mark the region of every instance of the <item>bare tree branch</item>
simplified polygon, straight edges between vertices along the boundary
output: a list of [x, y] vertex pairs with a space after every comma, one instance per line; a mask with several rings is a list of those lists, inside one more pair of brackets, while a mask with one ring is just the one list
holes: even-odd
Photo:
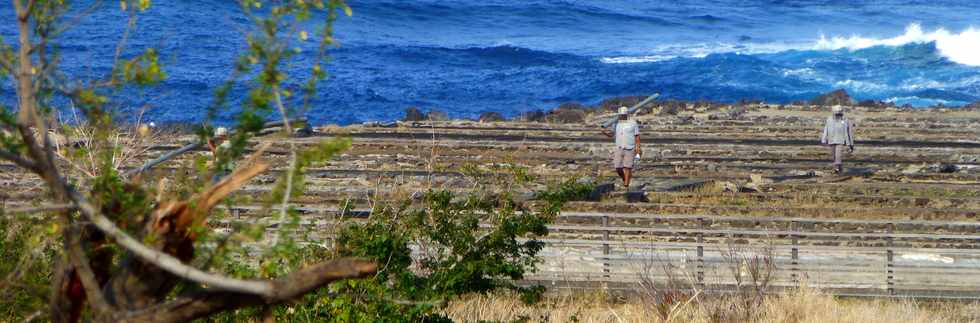
[[[33, 159], [35, 166], [32, 170], [42, 178], [53, 192], [56, 198], [67, 200], [66, 184], [60, 175], [53, 159], [46, 158], [54, 153], [50, 151], [45, 152], [43, 147], [39, 146], [36, 140], [33, 130], [29, 127], [23, 124], [18, 123], [17, 127], [23, 141], [28, 150], [28, 152]], [[47, 131], [44, 130], [45, 138], [47, 138]], [[40, 117], [35, 119], [40, 121]]]
[[350, 258], [344, 258], [336, 260], [320, 263], [292, 273], [283, 278], [275, 280], [270, 283], [273, 292], [268, 296], [209, 290], [190, 295], [182, 296], [170, 302], [138, 311], [127, 313], [118, 319], [135, 322], [148, 321], [175, 322], [191, 320], [226, 310], [252, 306], [279, 304], [297, 298], [315, 289], [326, 285], [337, 280], [367, 277], [374, 274], [377, 269], [376, 264], [372, 261]]
[[28, 15], [32, 12], [36, 1], [34, 0], [28, 0], [28, 2], [24, 14]]
[[51, 322], [67, 322], [68, 310], [70, 303], [66, 294], [66, 285], [68, 282], [68, 275], [70, 266], [68, 260], [63, 257], [56, 257], [54, 268], [51, 277], [51, 286], [48, 297], [48, 311]]
[[[62, 183], [67, 191], [69, 197], [80, 211], [86, 217], [100, 230], [125, 249], [144, 261], [158, 267], [175, 276], [216, 289], [235, 293], [248, 294], [274, 299], [281, 296], [284, 291], [279, 290], [281, 282], [273, 282], [261, 280], [239, 280], [220, 275], [208, 273], [187, 265], [175, 257], [163, 252], [150, 248], [133, 238], [123, 231], [91, 205], [83, 195], [66, 184]], [[239, 168], [230, 176], [198, 198], [200, 212], [210, 208], [209, 205], [216, 204], [218, 200], [253, 176], [269, 166], [265, 164], [257, 163], [252, 166]]]
[[18, 40], [18, 61], [19, 65], [15, 71], [10, 71], [14, 74], [17, 85], [18, 105], [19, 105], [18, 118], [19, 122], [26, 125], [32, 123], [33, 119], [37, 119], [37, 112], [35, 106], [35, 97], [32, 88], [32, 76], [34, 67], [32, 65], [30, 57], [30, 51], [33, 46], [31, 42], [29, 15], [30, 12], [26, 10], [20, 0], [13, 0], [16, 14], [17, 14]]
[[[280, 222], [284, 222], [288, 213], [288, 204], [292, 190], [293, 180], [297, 160], [295, 144], [291, 141], [289, 141], [290, 149], [290, 160], [286, 175], [286, 185], [281, 204], [280, 217]], [[293, 133], [290, 124], [286, 110], [280, 96], [278, 87], [273, 87], [274, 98], [283, 120], [283, 125], [287, 139]], [[273, 245], [277, 244], [280, 233], [273, 237]]]
[[[18, 17], [17, 21], [18, 31], [18, 67], [14, 74], [17, 86], [16, 90], [18, 101], [18, 114], [17, 123], [22, 136], [27, 146], [29, 155], [34, 159], [47, 182], [54, 190], [56, 197], [65, 197], [64, 191], [55, 186], [60, 180], [60, 176], [54, 164], [54, 154], [49, 134], [44, 121], [41, 117], [37, 108], [37, 96], [34, 86], [35, 75], [40, 72], [32, 63], [31, 56], [34, 45], [31, 41], [30, 18], [36, 0], [28, 0], [26, 6], [19, 0], [14, 0], [15, 11]], [[41, 49], [43, 49], [48, 40], [46, 33], [35, 35], [40, 38]], [[37, 143], [29, 128], [33, 126], [41, 138], [41, 144]], [[47, 62], [43, 51], [39, 56], [42, 70]]]
[[91, 205], [83, 195], [71, 188], [68, 195], [84, 216], [88, 218], [96, 227], [108, 236], [112, 237], [116, 243], [139, 258], [160, 268], [178, 277], [218, 289], [248, 294], [268, 296], [273, 295], [274, 287], [269, 281], [255, 280], [240, 280], [210, 273], [188, 266], [175, 257], [160, 251], [149, 248], [123, 231]]
[[118, 42], [115, 51], [113, 61], [113, 67], [111, 71], [109, 78], [111, 82], [115, 82], [119, 66], [119, 60], [123, 49], [128, 39], [131, 32], [134, 28], [136, 24], [137, 18], [136, 11], [137, 9], [135, 7], [128, 10], [129, 18], [128, 16], [127, 26], [121, 38]]
[[278, 87], [273, 87], [273, 93], [276, 104], [279, 111], [282, 117], [282, 124], [287, 134], [287, 136], [292, 134], [292, 130], [290, 125], [290, 121], [286, 110], [279, 93], [280, 92]]
[[[17, 128], [35, 165], [32, 170], [40, 175], [49, 185], [57, 197], [66, 197], [66, 192], [61, 185], [63, 182], [54, 163], [54, 157], [49, 136], [45, 125], [37, 110], [35, 94], [33, 90], [33, 75], [36, 71], [31, 62], [30, 53], [31, 45], [29, 13], [20, 0], [13, 0], [18, 19], [17, 23], [18, 29], [18, 68], [14, 73], [17, 86], [18, 109]], [[39, 145], [34, 134], [34, 130], [42, 136], [43, 147]], [[29, 128], [33, 123], [34, 129]], [[33, 1], [27, 5], [32, 6]]]
[[34, 312], [26, 317], [25, 316], [24, 322], [27, 323], [31, 322], [38, 318], [43, 312], [43, 310], [38, 310]]
[[66, 228], [70, 235], [69, 249], [68, 252], [70, 260], [81, 282], [87, 298], [91, 304], [96, 316], [104, 315], [112, 312], [113, 308], [106, 302], [101, 292], [101, 289], [98, 283], [90, 265], [90, 261], [84, 250], [82, 250], [80, 238], [81, 234], [76, 230]]

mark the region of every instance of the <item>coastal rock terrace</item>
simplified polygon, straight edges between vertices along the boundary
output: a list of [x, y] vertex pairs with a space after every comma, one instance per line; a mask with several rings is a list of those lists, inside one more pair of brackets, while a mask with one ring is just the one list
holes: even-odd
[[[303, 213], [302, 223], [311, 229], [306, 242], [329, 245], [336, 224], [365, 217], [378, 202], [409, 200], [430, 188], [461, 192], [510, 190], [529, 203], [550, 184], [571, 178], [596, 185], [592, 199], [568, 203], [551, 227], [537, 272], [525, 278], [530, 283], [541, 283], [553, 289], [603, 288], [627, 291], [640, 282], [678, 280], [695, 288], [723, 291], [751, 284], [740, 278], [756, 272], [761, 261], [769, 286], [790, 287], [803, 283], [844, 295], [980, 298], [980, 111], [969, 109], [848, 108], [848, 117], [856, 126], [857, 150], [846, 158], [844, 175], [831, 175], [828, 149], [817, 142], [828, 108], [756, 104], [737, 106], [688, 104], [670, 108], [653, 104], [638, 114], [646, 154], [637, 164], [633, 188], [624, 190], [610, 165], [610, 140], [600, 134], [598, 122], [614, 115], [593, 111], [580, 123], [445, 120], [316, 127], [310, 136], [288, 139], [299, 145], [312, 145], [324, 139], [343, 136], [352, 138], [353, 146], [334, 160], [308, 169], [305, 194], [292, 198], [293, 207]], [[272, 141], [274, 145], [265, 157], [276, 167], [244, 187], [210, 224], [220, 231], [237, 223], [267, 223], [269, 230], [277, 230], [276, 217], [257, 217], [262, 202], [249, 197], [272, 190], [273, 182], [287, 161], [285, 140], [260, 137], [255, 142]], [[0, 206], [11, 209], [40, 203], [45, 195], [35, 178], [2, 164]], [[145, 181], [179, 177], [193, 159], [210, 153], [199, 149], [161, 165], [143, 176]], [[195, 136], [166, 133], [167, 141], [150, 146], [139, 160], [147, 160], [196, 140]], [[514, 185], [514, 169], [527, 173], [530, 182]]]

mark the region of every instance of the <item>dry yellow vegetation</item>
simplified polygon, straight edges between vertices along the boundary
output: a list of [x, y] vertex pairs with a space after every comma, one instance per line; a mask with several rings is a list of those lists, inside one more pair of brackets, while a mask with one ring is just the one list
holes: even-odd
[[928, 301], [899, 299], [840, 298], [804, 287], [785, 294], [767, 296], [758, 304], [752, 304], [747, 308], [742, 300], [736, 297], [710, 296], [701, 295], [663, 307], [659, 304], [639, 298], [617, 300], [601, 292], [568, 296], [553, 296], [536, 305], [525, 305], [519, 299], [503, 294], [473, 296], [451, 303], [443, 313], [458, 322], [494, 321], [507, 322], [515, 321], [538, 322], [757, 322], [761, 323], [792, 322], [833, 322], [848, 323], [905, 322], [980, 322], [980, 303], [953, 301]]

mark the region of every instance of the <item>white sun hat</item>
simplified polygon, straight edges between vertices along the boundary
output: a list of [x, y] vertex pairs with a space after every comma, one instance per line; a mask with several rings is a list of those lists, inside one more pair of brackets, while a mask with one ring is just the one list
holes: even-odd
[[628, 108], [624, 106], [621, 106], [618, 111], [618, 114], [621, 115], [627, 115], [628, 113]]
[[843, 106], [839, 105], [834, 105], [836, 106], [833, 106], [832, 110], [834, 114], [841, 114], [845, 111], [844, 110]]

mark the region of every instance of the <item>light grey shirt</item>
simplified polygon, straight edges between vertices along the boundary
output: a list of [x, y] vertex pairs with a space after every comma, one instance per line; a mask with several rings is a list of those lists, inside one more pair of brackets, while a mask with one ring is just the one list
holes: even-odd
[[852, 146], [854, 145], [853, 134], [853, 129], [848, 120], [843, 117], [839, 119], [834, 118], [834, 116], [831, 116], [827, 119], [821, 139], [821, 143], [832, 145], [836, 144], [843, 145]]
[[635, 149], [635, 136], [639, 135], [639, 126], [637, 122], [633, 120], [620, 120], [615, 125], [615, 142], [618, 148], [627, 149]]

